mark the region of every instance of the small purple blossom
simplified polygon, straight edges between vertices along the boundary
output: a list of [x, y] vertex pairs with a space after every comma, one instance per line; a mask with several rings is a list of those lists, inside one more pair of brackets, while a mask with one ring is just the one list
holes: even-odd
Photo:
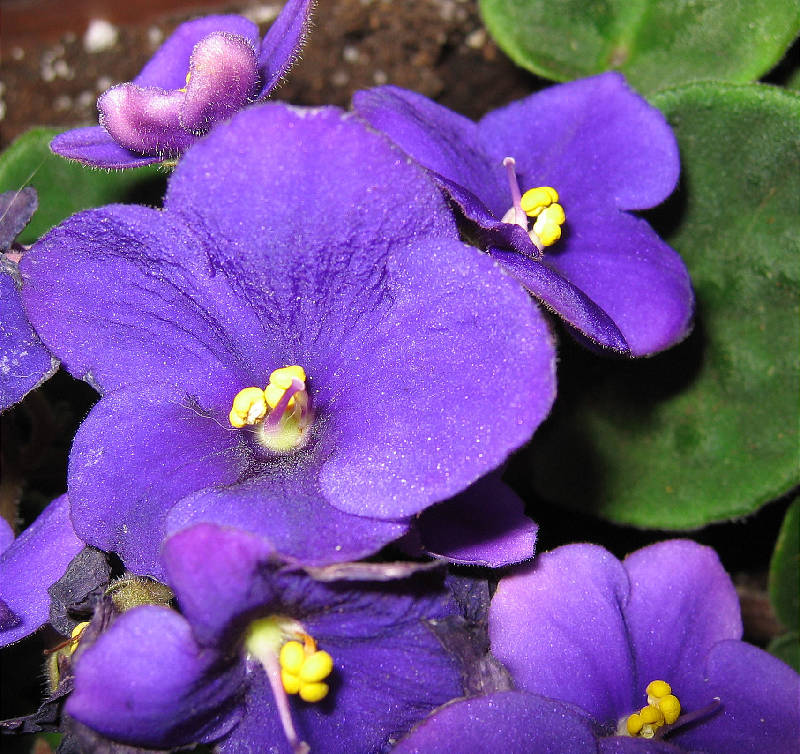
[[28, 223], [39, 203], [35, 189], [27, 187], [17, 191], [11, 191], [0, 194], [0, 303], [2, 310], [0, 321], [0, 412], [19, 402], [28, 393], [54, 374], [58, 367], [58, 362], [50, 354], [37, 336], [24, 313], [19, 291], [19, 278], [17, 263], [22, 247], [15, 245], [15, 239]]
[[[532, 566], [520, 569], [500, 581], [489, 611], [489, 630], [492, 652], [509, 670], [519, 690], [567, 705], [593, 724], [601, 752], [630, 750], [728, 752], [796, 752], [800, 734], [800, 676], [776, 658], [741, 641], [742, 628], [736, 591], [713, 550], [681, 539], [645, 547], [620, 562], [598, 545], [569, 545], [539, 556]], [[629, 716], [660, 704], [665, 695], [649, 686], [653, 681], [665, 681], [680, 704], [679, 717], [642, 730], [651, 739], [631, 738], [626, 732]]]
[[120, 554], [130, 571], [158, 576], [158, 552], [165, 533], [202, 521], [233, 525], [264, 535], [283, 556], [318, 565], [361, 558], [406, 533], [417, 513], [462, 491], [524, 443], [548, 412], [554, 396], [554, 348], [545, 320], [525, 292], [487, 256], [460, 242], [449, 208], [426, 174], [354, 117], [333, 108], [299, 109], [268, 103], [240, 113], [189, 150], [171, 178], [163, 210], [117, 205], [77, 214], [42, 238], [22, 260], [23, 295], [38, 332], [73, 375], [86, 379], [104, 395], [78, 431], [70, 456], [69, 487], [75, 531], [91, 545]]
[[[302, 741], [318, 752], [379, 752], [427, 712], [461, 693], [460, 670], [426, 623], [454, 613], [454, 606], [436, 576], [426, 572], [376, 583], [343, 579], [348, 567], [338, 566], [332, 580], [322, 581], [301, 570], [282, 563], [263, 540], [233, 529], [201, 524], [167, 539], [163, 550], [164, 568], [183, 615], [163, 607], [140, 607], [127, 612], [77, 658], [74, 690], [66, 705], [66, 713], [111, 739], [140, 745], [162, 747], [217, 740], [220, 753], [243, 751], [306, 751]], [[286, 641], [311, 641], [333, 659], [333, 671], [324, 677], [329, 691], [320, 701], [300, 701], [280, 678]]]
[[56, 154], [93, 166], [120, 169], [140, 166], [178, 157], [217, 122], [226, 119], [242, 108], [267, 97], [278, 84], [298, 55], [307, 35], [314, 0], [289, 0], [262, 41], [256, 24], [238, 15], [209, 16], [184, 23], [177, 28], [133, 81], [112, 87], [98, 98], [100, 126], [67, 131], [52, 140], [51, 147]]
[[[356, 93], [353, 102], [356, 112], [385, 134], [428, 170], [455, 202], [493, 258], [503, 264], [539, 300], [587, 338], [604, 347], [637, 356], [655, 353], [681, 340], [689, 332], [694, 298], [685, 266], [678, 255], [631, 211], [650, 208], [664, 200], [674, 189], [680, 168], [676, 141], [663, 116], [627, 86], [621, 74], [609, 73], [549, 88], [489, 114], [476, 123], [413, 92], [389, 86]], [[538, 224], [529, 230], [522, 193], [540, 187], [555, 189], [555, 207], [563, 206], [566, 216], [560, 238], [545, 246]], [[546, 212], [553, 195], [535, 203], [535, 212]]]

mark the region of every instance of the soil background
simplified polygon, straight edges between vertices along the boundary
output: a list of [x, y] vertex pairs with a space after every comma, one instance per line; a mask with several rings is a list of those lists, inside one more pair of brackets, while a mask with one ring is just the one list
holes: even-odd
[[[514, 66], [496, 47], [482, 25], [475, 0], [319, 0], [307, 44], [300, 58], [273, 97], [303, 105], [332, 104], [347, 107], [355, 90], [388, 83], [416, 90], [474, 119], [488, 110], [530, 93], [546, 83]], [[204, 2], [197, 0], [4, 0], [0, 1], [0, 53], [3, 67], [0, 76], [0, 149], [32, 125], [71, 126], [96, 123], [96, 97], [113, 84], [131, 80], [171, 31], [181, 22], [204, 13], [241, 13], [260, 25], [263, 34], [281, 8], [281, 3]], [[112, 26], [104, 29], [95, 23], [101, 19]]]

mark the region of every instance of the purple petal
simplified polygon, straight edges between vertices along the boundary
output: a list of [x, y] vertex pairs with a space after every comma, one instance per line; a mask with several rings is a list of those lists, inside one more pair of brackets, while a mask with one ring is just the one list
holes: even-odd
[[20, 401], [28, 393], [54, 374], [58, 367], [58, 361], [50, 355], [35, 332], [23, 310], [21, 296], [16, 284], [13, 266], [4, 260], [0, 265], [0, 301], [3, 313], [0, 322], [0, 343], [2, 347], [0, 358], [0, 412]]
[[0, 517], [0, 556], [11, 545], [15, 538], [14, 531], [10, 524], [4, 518]]
[[142, 155], [157, 155], [161, 158], [175, 156], [188, 147], [196, 138], [181, 127], [180, 114], [187, 93], [177, 90], [165, 90], [152, 87], [144, 88], [132, 83], [124, 83], [111, 88], [101, 95], [97, 103], [100, 123], [117, 143], [124, 148]]
[[456, 563], [498, 567], [514, 564], [533, 558], [538, 526], [524, 514], [524, 502], [495, 475], [487, 475], [455, 498], [427, 509], [415, 520], [423, 548], [431, 555]]
[[259, 98], [267, 95], [280, 81], [296, 61], [308, 35], [311, 17], [315, 4], [314, 0], [288, 0], [262, 41], [260, 49], [259, 66], [261, 73], [262, 85]]
[[229, 731], [241, 715], [241, 695], [244, 690], [244, 664], [236, 659], [226, 659], [196, 645], [187, 621], [171, 609], [155, 606], [144, 606], [132, 610], [119, 617], [104, 634], [79, 656], [75, 666], [75, 687], [66, 704], [65, 712], [107, 737], [124, 742], [166, 748], [183, 744], [215, 740]]
[[725, 639], [740, 639], [742, 632], [739, 602], [734, 586], [712, 549], [687, 540], [671, 540], [640, 549], [627, 557], [623, 563], [630, 579], [631, 591], [625, 614], [634, 650], [637, 672], [636, 686], [643, 698], [643, 691], [652, 680], [661, 679], [667, 681], [684, 706], [703, 706], [711, 700], [707, 695], [698, 696], [697, 686], [701, 679], [706, 656], [713, 645]]
[[[553, 351], [545, 323], [523, 292], [484, 256], [460, 243], [424, 241], [424, 235], [455, 235], [452, 221], [435, 188], [378, 137], [335, 109], [296, 112], [271, 103], [241, 113], [186, 155], [170, 184], [165, 204], [200, 217], [226, 242], [218, 246], [254, 290], [271, 290], [270, 300], [260, 303], [264, 318], [290, 327], [283, 363], [304, 363], [320, 407], [335, 397], [338, 406], [330, 421], [337, 450], [322, 471], [322, 489], [331, 502], [347, 512], [389, 518], [405, 517], [454, 494], [505, 459], [510, 450], [524, 442], [547, 413], [554, 392]], [[253, 252], [254, 236], [270, 239], [270, 267], [262, 266]], [[253, 186], [274, 199], [271, 203], [251, 201]], [[290, 172], [271, 168], [277, 161], [294, 166]], [[247, 168], [230, 163], [246, 154]], [[225, 175], [210, 166], [226, 163]], [[391, 176], [392, 191], [388, 191], [383, 176]], [[297, 312], [291, 324], [283, 312]], [[298, 307], [297, 288], [305, 291]]]
[[91, 166], [109, 169], [122, 169], [139, 167], [156, 163], [162, 161], [160, 156], [142, 156], [131, 152], [118, 144], [102, 126], [96, 126], [70, 130], [56, 136], [50, 143], [51, 150], [58, 155]]
[[598, 739], [600, 754], [679, 754], [686, 750], [673, 745], [664, 740], [654, 739], [635, 738], [624, 736], [609, 736]]
[[484, 152], [477, 126], [474, 122], [414, 92], [391, 86], [385, 86], [354, 93], [352, 108], [375, 128], [385, 134], [416, 161], [453, 185], [467, 188], [484, 206], [475, 208], [485, 213], [488, 208], [492, 212], [485, 219], [499, 220], [513, 204], [502, 159], [494, 160]]
[[[263, 537], [282, 558], [311, 566], [323, 566], [331, 563], [355, 560], [371, 555], [385, 545], [407, 533], [408, 523], [388, 521], [345, 513], [330, 505], [320, 489], [317, 479], [318, 466], [307, 469], [277, 468], [251, 480], [222, 490], [205, 490], [176, 502], [167, 519], [167, 531], [174, 532], [197, 523], [210, 523], [241, 528]], [[309, 538], [309, 531], [314, 531], [314, 536]]]
[[520, 689], [576, 705], [601, 724], [615, 726], [620, 717], [633, 711], [634, 668], [631, 648], [623, 613], [628, 597], [629, 584], [625, 570], [616, 558], [602, 548], [592, 545], [568, 545], [538, 556], [534, 564], [502, 579], [492, 600], [489, 616], [489, 630], [492, 652], [507, 666]]
[[676, 140], [663, 115], [629, 87], [621, 74], [612, 72], [551, 87], [486, 115], [478, 126], [484, 150], [497, 161], [509, 156], [515, 157], [522, 190], [535, 186], [550, 185], [563, 195], [568, 224], [570, 216], [569, 196], [600, 197], [620, 209], [642, 209], [652, 207], [664, 200], [676, 187], [680, 166]]
[[11, 245], [15, 239], [28, 223], [38, 206], [38, 196], [35, 188], [28, 186], [18, 190], [3, 192], [0, 196], [0, 251], [6, 251]]
[[69, 480], [75, 528], [87, 542], [101, 549], [119, 554], [128, 569], [141, 574], [161, 576], [157, 558], [165, 530], [166, 515], [175, 502], [207, 486], [233, 484], [242, 470], [238, 458], [238, 435], [218, 425], [215, 421], [178, 402], [164, 404], [128, 391], [122, 391], [106, 398], [95, 406], [77, 433], [70, 456]]
[[800, 675], [776, 658], [757, 648], [740, 641], [723, 641], [710, 650], [705, 669], [707, 680], [706, 697], [720, 697], [721, 709], [696, 725], [678, 730], [670, 740], [688, 749], [724, 753], [730, 752], [760, 754], [796, 754], [800, 745]]
[[195, 45], [190, 64], [190, 78], [185, 85], [185, 98], [179, 110], [180, 124], [183, 129], [198, 134], [204, 133], [218, 120], [225, 119], [257, 97], [260, 83], [256, 50], [247, 39], [222, 32], [217, 32], [207, 36]]
[[558, 702], [522, 692], [503, 692], [454, 702], [443, 707], [417, 725], [410, 735], [400, 741], [393, 750], [396, 754], [429, 754], [433, 752], [460, 751], [476, 754], [530, 754], [534, 752], [580, 752], [588, 754], [597, 751], [597, 744], [590, 723], [573, 709]]
[[248, 305], [207, 269], [208, 241], [202, 242], [182, 223], [171, 222], [168, 214], [139, 206], [111, 206], [74, 215], [36, 243], [21, 261], [26, 305], [42, 338], [60, 355], [66, 368], [76, 377], [88, 379], [103, 392], [130, 386], [147, 393], [163, 387], [172, 400], [181, 401], [189, 394], [198, 396], [205, 407], [220, 405], [226, 417], [232, 398], [240, 388], [264, 378], [263, 373], [252, 373], [247, 363], [251, 354], [264, 358], [271, 348]]
[[[659, 238], [645, 220], [605, 207], [582, 206], [579, 199], [574, 205], [572, 215], [567, 208], [568, 233], [544, 257], [548, 264], [581, 291], [607, 314], [621, 331], [634, 356], [649, 355], [665, 349], [683, 339], [689, 332], [694, 306], [694, 296], [686, 267], [677, 253]], [[579, 328], [580, 321], [569, 322]]]
[[6, 645], [25, 637], [46, 623], [49, 617], [50, 599], [47, 589], [62, 576], [70, 562], [84, 548], [84, 542], [77, 538], [70, 521], [70, 507], [66, 494], [54, 500], [40, 515], [0, 556], [0, 600], [15, 616], [10, 625], [0, 616], [0, 645]]
[[[426, 574], [380, 583], [319, 583], [301, 571], [283, 568], [264, 541], [233, 529], [199, 525], [172, 536], [164, 546], [164, 565], [184, 614], [189, 618], [195, 635], [205, 644], [236, 643], [246, 624], [255, 615], [281, 614], [301, 621], [305, 630], [335, 659], [331, 696], [321, 705], [292, 704], [301, 736], [317, 751], [379, 751], [391, 735], [400, 735], [423, 714], [461, 693], [461, 671], [424, 621], [443, 619], [454, 610], [439, 580]], [[249, 741], [254, 751], [265, 750], [283, 737], [274, 713], [271, 693], [260, 670], [251, 667], [251, 688], [246, 716], [224, 745], [234, 751]]]
[[339, 344], [343, 356], [349, 357], [351, 389], [341, 386], [343, 411], [336, 417], [337, 451], [328, 459], [321, 473], [322, 490], [332, 503], [346, 512], [390, 518], [410, 516], [434, 502], [453, 496], [507, 459], [510, 452], [526, 442], [548, 413], [555, 393], [554, 350], [546, 322], [522, 289], [480, 252], [455, 242], [419, 243], [413, 255], [405, 255], [386, 267], [389, 275], [400, 284], [394, 286], [392, 307], [371, 331], [361, 333], [359, 338]]
[[[397, 594], [396, 599], [384, 585], [372, 595], [368, 592], [359, 599], [355, 590], [346, 592], [337, 599], [335, 595], [324, 625], [311, 616], [304, 622], [321, 647], [330, 652], [334, 660], [331, 693], [324, 703], [315, 705], [292, 702], [293, 713], [299, 733], [314, 751], [348, 754], [352, 752], [382, 751], [428, 712], [462, 693], [459, 670], [423, 620], [437, 617]], [[222, 753], [239, 751], [248, 741], [254, 751], [262, 751], [281, 737], [273, 717], [263, 712], [270, 707], [271, 695], [265, 685], [262, 672], [254, 674], [246, 717], [221, 747]], [[362, 610], [353, 610], [351, 595], [355, 597]], [[382, 590], [387, 592], [383, 599], [378, 598]]]
[[260, 40], [257, 26], [246, 18], [236, 15], [210, 15], [180, 24], [148, 62], [133, 82], [141, 87], [155, 87], [168, 90], [179, 89], [184, 87], [192, 53], [197, 43], [207, 36], [215, 32], [222, 32], [243, 37], [251, 43], [254, 49], [258, 47]]
[[582, 333], [601, 346], [624, 353], [629, 352], [628, 344], [612, 318], [580, 289], [550, 266], [547, 261], [539, 261], [516, 253], [493, 248], [489, 250], [490, 256], [502, 265], [524, 285], [527, 290], [549, 309], [555, 312]]

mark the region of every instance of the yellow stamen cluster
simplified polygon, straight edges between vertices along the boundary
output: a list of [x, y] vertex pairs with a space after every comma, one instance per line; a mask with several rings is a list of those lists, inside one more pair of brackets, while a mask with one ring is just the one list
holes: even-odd
[[[231, 425], [236, 428], [255, 425], [264, 419], [270, 410], [276, 408], [284, 393], [292, 384], [292, 379], [296, 378], [305, 383], [306, 377], [304, 369], [300, 366], [293, 365], [281, 368], [272, 372], [269, 379], [269, 384], [263, 389], [256, 387], [247, 387], [237, 393], [233, 400], [229, 418]], [[296, 402], [294, 396], [288, 401], [287, 410], [293, 409]]]
[[329, 691], [329, 685], [323, 681], [331, 674], [333, 667], [333, 661], [331, 655], [323, 650], [317, 650], [314, 638], [304, 634], [303, 643], [293, 640], [284, 644], [280, 650], [279, 659], [281, 670], [281, 680], [285, 691], [289, 694], [299, 694], [300, 698], [307, 702], [317, 702], [326, 697]]
[[678, 698], [671, 693], [672, 689], [669, 684], [661, 680], [657, 680], [650, 683], [646, 689], [648, 704], [637, 713], [630, 715], [626, 721], [626, 730], [629, 736], [648, 738], [653, 738], [657, 730], [663, 726], [673, 724], [680, 715], [681, 707]]
[[528, 216], [537, 218], [532, 230], [538, 238], [542, 246], [551, 246], [561, 237], [561, 227], [566, 219], [563, 207], [558, 203], [559, 197], [555, 189], [549, 186], [533, 188], [523, 194], [521, 200], [521, 207]]

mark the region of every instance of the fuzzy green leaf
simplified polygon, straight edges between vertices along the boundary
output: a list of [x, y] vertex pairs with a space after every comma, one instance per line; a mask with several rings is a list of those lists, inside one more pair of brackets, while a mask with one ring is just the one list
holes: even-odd
[[683, 170], [680, 190], [650, 219], [686, 261], [696, 290], [697, 304], [695, 330], [683, 344], [659, 356], [639, 361], [603, 360], [566, 341], [562, 349], [559, 394], [554, 414], [536, 435], [530, 450], [518, 462], [515, 472], [531, 477], [536, 491], [546, 499], [623, 523], [649, 528], [688, 529], [746, 514], [791, 489], [799, 480], [797, 391], [800, 384], [800, 226], [797, 221], [800, 190], [800, 97], [763, 85], [694, 84], [661, 94], [654, 99], [674, 127], [681, 149]]
[[781, 528], [771, 560], [769, 576], [769, 596], [776, 614], [781, 621], [788, 629], [796, 631], [800, 628], [800, 497], [788, 509]]
[[800, 637], [797, 633], [791, 632], [773, 639], [769, 644], [768, 651], [798, 672], [800, 672]]
[[64, 129], [38, 127], [21, 134], [0, 156], [0, 192], [16, 190], [28, 185], [35, 187], [39, 197], [39, 206], [30, 223], [18, 238], [21, 243], [32, 243], [52, 227], [79, 210], [115, 203], [158, 203], [165, 189], [166, 171], [162, 168], [151, 166], [123, 171], [109, 171], [90, 168], [55, 155], [49, 149], [50, 140]]
[[679, 2], [671, 0], [565, 0], [555, 4], [548, 0], [480, 0], [480, 6], [487, 28], [503, 50], [519, 65], [539, 75], [559, 81], [565, 81], [609, 70], [621, 70], [633, 85], [644, 92], [704, 79], [744, 82], [757, 80], [775, 64], [800, 30], [800, 6], [780, 0], [694, 0]]

